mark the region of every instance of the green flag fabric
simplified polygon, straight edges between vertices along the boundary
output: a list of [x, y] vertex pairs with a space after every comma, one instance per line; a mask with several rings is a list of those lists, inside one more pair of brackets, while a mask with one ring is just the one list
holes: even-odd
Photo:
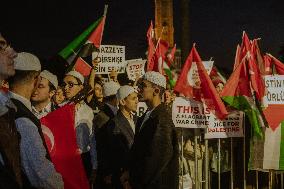
[[68, 60], [70, 57], [71, 56], [77, 53], [78, 51], [87, 40], [89, 36], [98, 25], [103, 17], [101, 17], [93, 23], [77, 37], [72, 41], [63, 49], [58, 53], [60, 56], [66, 60]]

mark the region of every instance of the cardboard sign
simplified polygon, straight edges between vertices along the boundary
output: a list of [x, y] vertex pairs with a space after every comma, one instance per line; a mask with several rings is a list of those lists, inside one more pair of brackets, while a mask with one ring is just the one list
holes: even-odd
[[267, 104], [273, 105], [271, 104], [284, 104], [284, 75], [277, 75], [271, 76], [273, 75], [269, 75], [264, 77], [265, 83], [265, 85], [267, 89], [267, 93], [265, 97], [264, 98], [264, 102], [267, 106]]
[[176, 97], [174, 103], [173, 101], [172, 110], [172, 117], [175, 127], [190, 128], [207, 128], [210, 123], [209, 121], [211, 116], [209, 108], [204, 108], [202, 103], [195, 101], [191, 99], [187, 99], [182, 97]]
[[232, 112], [227, 118], [223, 120], [219, 120], [210, 110], [206, 105], [194, 100], [181, 97], [176, 97], [172, 107], [172, 117], [175, 127], [188, 128], [207, 128], [206, 138], [216, 138], [239, 137], [243, 137], [243, 126], [242, 128], [243, 120], [243, 113], [238, 111]]
[[212, 114], [213, 119], [209, 119], [213, 121], [211, 121], [206, 130], [205, 137], [206, 139], [219, 138], [239, 137], [243, 137], [243, 112], [237, 111], [233, 111], [235, 112], [231, 112], [226, 119], [222, 120], [220, 120], [213, 115]]
[[136, 113], [137, 116], [140, 117], [145, 113], [148, 108], [145, 102], [139, 102], [138, 105]]
[[92, 57], [92, 59], [95, 59], [97, 56], [98, 58], [99, 63], [100, 62], [95, 68], [96, 73], [99, 74], [107, 74], [111, 72], [112, 70], [116, 70], [118, 73], [122, 73], [125, 72], [125, 46], [109, 45], [101, 45], [99, 51], [100, 52], [93, 52]]
[[129, 79], [135, 81], [137, 76], [135, 75], [138, 75], [140, 79], [145, 73], [144, 67], [145, 67], [146, 60], [139, 59], [135, 59], [133, 60], [128, 60], [127, 62], [126, 71]]

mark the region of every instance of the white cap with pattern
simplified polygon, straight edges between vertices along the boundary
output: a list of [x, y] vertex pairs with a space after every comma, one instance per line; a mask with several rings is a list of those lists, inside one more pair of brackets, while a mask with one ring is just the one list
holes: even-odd
[[139, 92], [133, 87], [128, 85], [123, 85], [125, 86], [121, 86], [118, 91], [116, 95], [118, 100], [121, 100], [125, 98], [130, 95], [130, 94], [134, 92], [137, 93]]
[[80, 80], [83, 85], [84, 83], [84, 78], [82, 74], [76, 71], [71, 71], [65, 74], [67, 77], [67, 75], [72, 76]]
[[47, 79], [57, 90], [58, 85], [58, 81], [57, 76], [53, 74], [47, 70], [43, 70], [40, 74], [41, 77]]
[[109, 81], [109, 82], [104, 83], [103, 88], [103, 96], [105, 97], [109, 96], [116, 95], [118, 90], [120, 87], [119, 83], [113, 81]]
[[34, 55], [30, 53], [24, 52], [20, 52], [19, 54], [18, 52], [16, 59], [15, 57], [14, 62], [15, 70], [30, 71], [40, 71], [41, 69], [41, 64], [39, 58]]
[[167, 85], [165, 76], [164, 76], [158, 72], [153, 71], [149, 71], [145, 73], [143, 77], [143, 79], [144, 79], [150, 82], [166, 89], [166, 85]]

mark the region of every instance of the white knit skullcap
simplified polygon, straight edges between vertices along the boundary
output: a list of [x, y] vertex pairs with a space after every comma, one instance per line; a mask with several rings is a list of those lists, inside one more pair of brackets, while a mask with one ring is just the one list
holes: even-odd
[[149, 71], [145, 73], [143, 77], [143, 79], [144, 79], [150, 82], [166, 89], [166, 79], [163, 75], [158, 72], [153, 71]]
[[105, 97], [113, 95], [116, 95], [118, 90], [120, 87], [119, 83], [113, 81], [109, 81], [109, 82], [104, 83], [103, 88], [103, 96]]
[[130, 94], [134, 92], [137, 93], [139, 92], [133, 87], [128, 85], [123, 85], [125, 86], [121, 86], [118, 91], [116, 95], [118, 100], [121, 100], [125, 98], [130, 95]]
[[67, 77], [67, 75], [72, 76], [80, 80], [83, 85], [84, 82], [84, 78], [82, 74], [76, 71], [71, 71], [65, 74]]
[[58, 81], [57, 76], [46, 70], [43, 70], [40, 74], [41, 77], [47, 79], [57, 90], [58, 85]]
[[32, 71], [40, 71], [41, 69], [41, 64], [39, 59], [34, 55], [30, 53], [24, 52], [20, 52], [19, 54], [18, 52], [16, 59], [15, 57], [14, 62], [15, 70]]

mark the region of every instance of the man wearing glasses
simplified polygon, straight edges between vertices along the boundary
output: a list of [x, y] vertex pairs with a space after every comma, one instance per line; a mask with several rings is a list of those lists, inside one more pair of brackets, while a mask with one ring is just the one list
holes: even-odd
[[[16, 189], [22, 187], [21, 165], [20, 160], [19, 139], [17, 131], [15, 124], [15, 113], [16, 109], [14, 104], [10, 101], [5, 92], [0, 88], [0, 188], [12, 189]], [[8, 44], [2, 35], [0, 33], [0, 83], [7, 79], [15, 74], [14, 63], [14, 58], [18, 55]]]
[[32, 109], [30, 100], [33, 93], [36, 89], [38, 85], [41, 66], [39, 59], [32, 54], [21, 51], [15, 59], [15, 68], [16, 72], [14, 76], [9, 79], [10, 90], [9, 94], [12, 101], [17, 106], [16, 121], [15, 119], [17, 130], [21, 137], [20, 143], [21, 161], [24, 173], [24, 188], [32, 188], [32, 187], [49, 189], [59, 189], [63, 188], [63, 183], [61, 175], [57, 173], [52, 163], [44, 140], [40, 122], [32, 112]]
[[130, 183], [133, 189], [178, 189], [178, 144], [176, 132], [172, 121], [171, 112], [168, 112], [166, 106], [162, 101], [162, 97], [166, 87], [166, 78], [158, 72], [150, 71], [145, 74], [139, 86], [140, 92], [142, 96], [140, 100], [145, 102], [149, 108], [149, 111], [144, 114], [138, 122], [133, 145], [131, 150]]

